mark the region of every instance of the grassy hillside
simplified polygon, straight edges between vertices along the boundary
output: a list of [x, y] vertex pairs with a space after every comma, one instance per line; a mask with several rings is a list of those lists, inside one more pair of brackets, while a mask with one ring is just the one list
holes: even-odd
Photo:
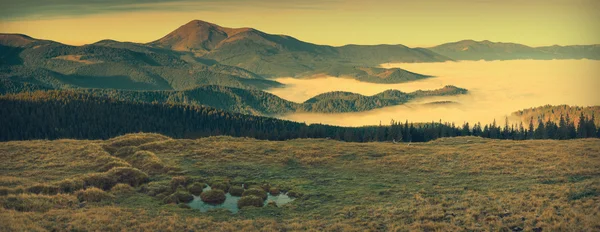
[[[426, 143], [414, 143], [410, 145], [386, 143], [349, 143], [326, 140], [305, 139], [277, 142], [225, 137], [213, 137], [194, 140], [177, 140], [155, 134], [132, 134], [107, 140], [74, 140], [1, 142], [0, 146], [3, 162], [0, 172], [0, 231], [48, 230], [152, 230], [177, 231], [200, 230], [223, 231], [255, 230], [300, 231], [310, 230], [343, 231], [433, 231], [437, 230], [506, 231], [593, 231], [599, 229], [600, 199], [600, 139], [589, 139], [562, 141], [504, 141], [465, 137], [438, 140]], [[175, 188], [178, 194], [186, 194], [185, 186], [206, 182], [212, 185], [257, 185], [266, 184], [301, 196], [284, 206], [247, 207], [234, 214], [222, 209], [205, 212], [186, 208], [186, 204], [164, 203]]]

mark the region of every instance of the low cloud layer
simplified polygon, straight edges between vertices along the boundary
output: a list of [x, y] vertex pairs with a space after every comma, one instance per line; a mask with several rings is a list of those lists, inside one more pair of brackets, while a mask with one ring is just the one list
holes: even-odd
[[[332, 91], [346, 91], [372, 95], [388, 89], [396, 89], [406, 92], [414, 91], [420, 89], [427, 90], [440, 88], [446, 85], [453, 85], [470, 90], [469, 95], [427, 98], [401, 106], [389, 107], [360, 113], [326, 114], [303, 113], [281, 116], [281, 118], [310, 123], [322, 123], [347, 126], [375, 125], [380, 123], [388, 124], [391, 119], [417, 122], [446, 121], [461, 124], [466, 121], [472, 123], [478, 122], [489, 123], [495, 119], [499, 123], [504, 123], [504, 117], [517, 110], [549, 104], [555, 105], [562, 104], [585, 106], [600, 105], [600, 94], [597, 89], [600, 84], [600, 61], [584, 60], [552, 60], [548, 61], [532, 60], [518, 60], [514, 61], [472, 61], [437, 63], [395, 64], [381, 65], [386, 68], [399, 67], [410, 71], [437, 76], [426, 80], [401, 84], [379, 84], [363, 83], [353, 80], [333, 77], [317, 79], [300, 80], [288, 78], [281, 78], [277, 80], [290, 85], [286, 88], [270, 90], [271, 92], [285, 99], [300, 102], [320, 93]], [[434, 101], [454, 101], [461, 104], [423, 105]]]

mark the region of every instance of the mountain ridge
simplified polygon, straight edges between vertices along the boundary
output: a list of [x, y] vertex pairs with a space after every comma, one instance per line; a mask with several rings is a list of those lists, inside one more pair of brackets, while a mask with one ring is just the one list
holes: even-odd
[[494, 42], [487, 40], [480, 41], [470, 40], [462, 40], [443, 44], [428, 48], [430, 50], [443, 55], [459, 60], [501, 60], [524, 59], [539, 59], [543, 60], [554, 59], [600, 59], [600, 44], [586, 45], [576, 45], [558, 46], [560, 45], [533, 47], [521, 44], [509, 42]]

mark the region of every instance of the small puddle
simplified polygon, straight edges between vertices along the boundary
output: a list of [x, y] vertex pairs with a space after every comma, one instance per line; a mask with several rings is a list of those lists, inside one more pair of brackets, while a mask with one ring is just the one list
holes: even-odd
[[[232, 196], [230, 193], [226, 193], [226, 199], [224, 203], [218, 204], [211, 204], [203, 202], [199, 196], [195, 196], [192, 202], [188, 203], [189, 206], [194, 209], [198, 209], [202, 212], [206, 212], [212, 209], [224, 208], [236, 214], [240, 210], [237, 206], [237, 202], [241, 197], [236, 196]], [[281, 193], [277, 195], [272, 195], [269, 193], [267, 193], [268, 197], [264, 202], [263, 206], [265, 206], [271, 201], [275, 202], [277, 206], [281, 206], [290, 202], [296, 199], [290, 197], [285, 193]], [[203, 189], [203, 193], [205, 191], [211, 190], [211, 186], [208, 186]]]

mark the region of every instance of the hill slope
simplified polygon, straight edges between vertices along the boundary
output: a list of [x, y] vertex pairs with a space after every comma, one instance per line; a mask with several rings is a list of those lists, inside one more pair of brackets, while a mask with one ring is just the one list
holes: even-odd
[[71, 88], [75, 87], [90, 88], [101, 88], [147, 90], [185, 89], [203, 85], [221, 85], [242, 88], [264, 89], [280, 86], [280, 84], [238, 67], [224, 65], [193, 58], [172, 50], [158, 49], [138, 44], [113, 41], [101, 41], [95, 44], [80, 46], [70, 46], [51, 41], [38, 40], [20, 35], [4, 34], [0, 36], [0, 50], [2, 54], [0, 58], [0, 78], [16, 81], [33, 83], [55, 88]]

